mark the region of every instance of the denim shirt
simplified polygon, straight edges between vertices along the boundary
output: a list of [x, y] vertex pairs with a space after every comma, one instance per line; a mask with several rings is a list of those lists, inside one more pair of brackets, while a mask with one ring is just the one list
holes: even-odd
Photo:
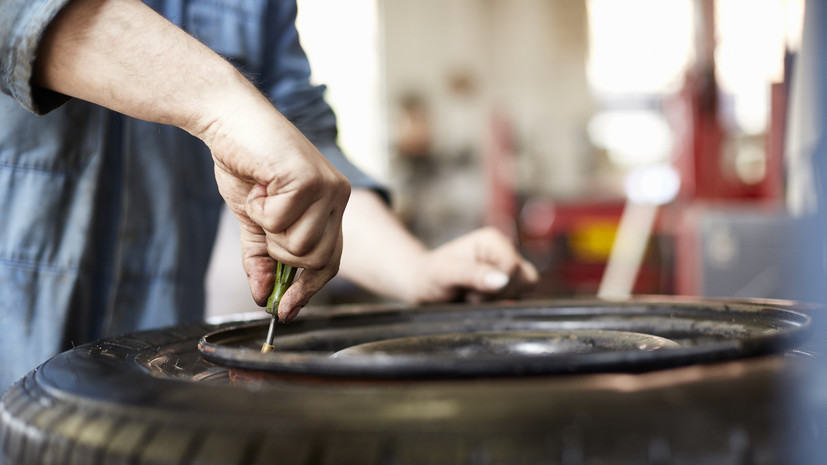
[[[222, 202], [215, 184], [212, 160], [205, 145], [180, 129], [132, 119], [87, 102], [73, 99], [30, 85], [37, 44], [47, 24], [68, 0], [0, 0], [0, 137], [0, 390], [53, 354], [103, 336], [203, 319], [204, 282]], [[347, 161], [336, 145], [336, 118], [323, 98], [324, 87], [309, 84], [310, 69], [295, 28], [296, 5], [293, 0], [148, 0], [144, 2], [239, 67], [350, 181], [354, 188], [380, 188]]]

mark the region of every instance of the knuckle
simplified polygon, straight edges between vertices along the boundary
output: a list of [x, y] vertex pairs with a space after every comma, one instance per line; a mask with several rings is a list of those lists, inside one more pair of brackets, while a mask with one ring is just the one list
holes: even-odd
[[268, 256], [269, 256], [275, 260], [284, 262], [286, 257], [285, 250], [280, 247], [272, 240], [267, 240], [267, 252]]
[[277, 233], [281, 232], [283, 228], [282, 228], [278, 218], [272, 215], [265, 215], [262, 219], [260, 224], [263, 229], [268, 232], [273, 233]]
[[327, 196], [340, 202], [349, 198], [351, 190], [350, 182], [340, 172], [334, 172], [332, 176], [321, 176], [311, 180], [311, 183], [307, 187], [309, 191], [315, 193], [318, 197]]
[[316, 195], [324, 191], [326, 187], [323, 179], [318, 177], [308, 177], [302, 181], [301, 190], [306, 195]]
[[340, 176], [339, 182], [337, 187], [337, 191], [339, 196], [345, 199], [349, 198], [352, 188], [350, 183], [344, 176]]
[[264, 199], [257, 199], [247, 203], [245, 209], [247, 216], [260, 226], [262, 228], [267, 231], [274, 231], [278, 219], [272, 215], [268, 215], [267, 212], [266, 203]]
[[302, 257], [306, 264], [304, 267], [313, 270], [319, 270], [324, 269], [327, 264], [327, 259], [317, 254], [313, 254]]
[[298, 189], [302, 196], [308, 196], [312, 198], [317, 198], [323, 195], [330, 187], [327, 183], [324, 177], [316, 176], [307, 176], [301, 180]]
[[303, 239], [295, 240], [289, 240], [285, 246], [285, 250], [291, 254], [295, 256], [303, 258], [312, 252], [313, 248], [311, 244], [307, 241]]

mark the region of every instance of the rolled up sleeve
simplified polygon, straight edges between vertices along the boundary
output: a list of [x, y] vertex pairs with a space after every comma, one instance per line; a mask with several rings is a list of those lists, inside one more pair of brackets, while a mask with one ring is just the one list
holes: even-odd
[[263, 88], [280, 112], [292, 122], [349, 181], [353, 188], [371, 189], [377, 192], [386, 202], [390, 201], [389, 193], [385, 187], [350, 162], [337, 144], [338, 131], [335, 114], [324, 98], [325, 85], [313, 85], [310, 81], [311, 70], [307, 57], [301, 46], [298, 33], [295, 26], [296, 12], [296, 3], [291, 1], [275, 2], [273, 7], [277, 9], [267, 30], [267, 45], [262, 62], [264, 66], [261, 82]]
[[66, 96], [32, 84], [33, 69], [39, 43], [48, 25], [57, 14], [70, 0], [0, 0], [0, 91], [12, 97], [24, 107], [37, 114], [45, 114], [68, 100]]

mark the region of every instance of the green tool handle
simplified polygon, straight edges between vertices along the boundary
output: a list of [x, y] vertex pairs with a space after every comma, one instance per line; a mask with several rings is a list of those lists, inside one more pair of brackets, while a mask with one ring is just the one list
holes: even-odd
[[286, 291], [292, 283], [295, 277], [297, 269], [292, 266], [283, 264], [277, 261], [276, 264], [276, 277], [273, 289], [264, 310], [272, 316], [266, 340], [262, 347], [261, 352], [265, 354], [274, 350], [275, 327], [278, 320], [278, 307], [281, 299]]
[[265, 311], [277, 318], [279, 304], [281, 299], [286, 291], [292, 283], [296, 274], [297, 268], [276, 261], [276, 277], [273, 289], [266, 303]]

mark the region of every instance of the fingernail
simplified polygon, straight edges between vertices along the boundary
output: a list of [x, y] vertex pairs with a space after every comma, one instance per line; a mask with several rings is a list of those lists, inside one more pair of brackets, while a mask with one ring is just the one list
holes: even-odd
[[297, 307], [290, 311], [287, 316], [285, 321], [287, 322], [291, 322], [296, 318], [303, 307]]
[[492, 271], [486, 273], [483, 277], [483, 284], [486, 289], [495, 291], [501, 289], [507, 285], [510, 279], [508, 275], [502, 272], [496, 271]]
[[290, 316], [291, 318], [292, 311], [288, 311], [286, 312], [279, 312], [279, 321], [282, 323], [286, 323], [290, 321]]

